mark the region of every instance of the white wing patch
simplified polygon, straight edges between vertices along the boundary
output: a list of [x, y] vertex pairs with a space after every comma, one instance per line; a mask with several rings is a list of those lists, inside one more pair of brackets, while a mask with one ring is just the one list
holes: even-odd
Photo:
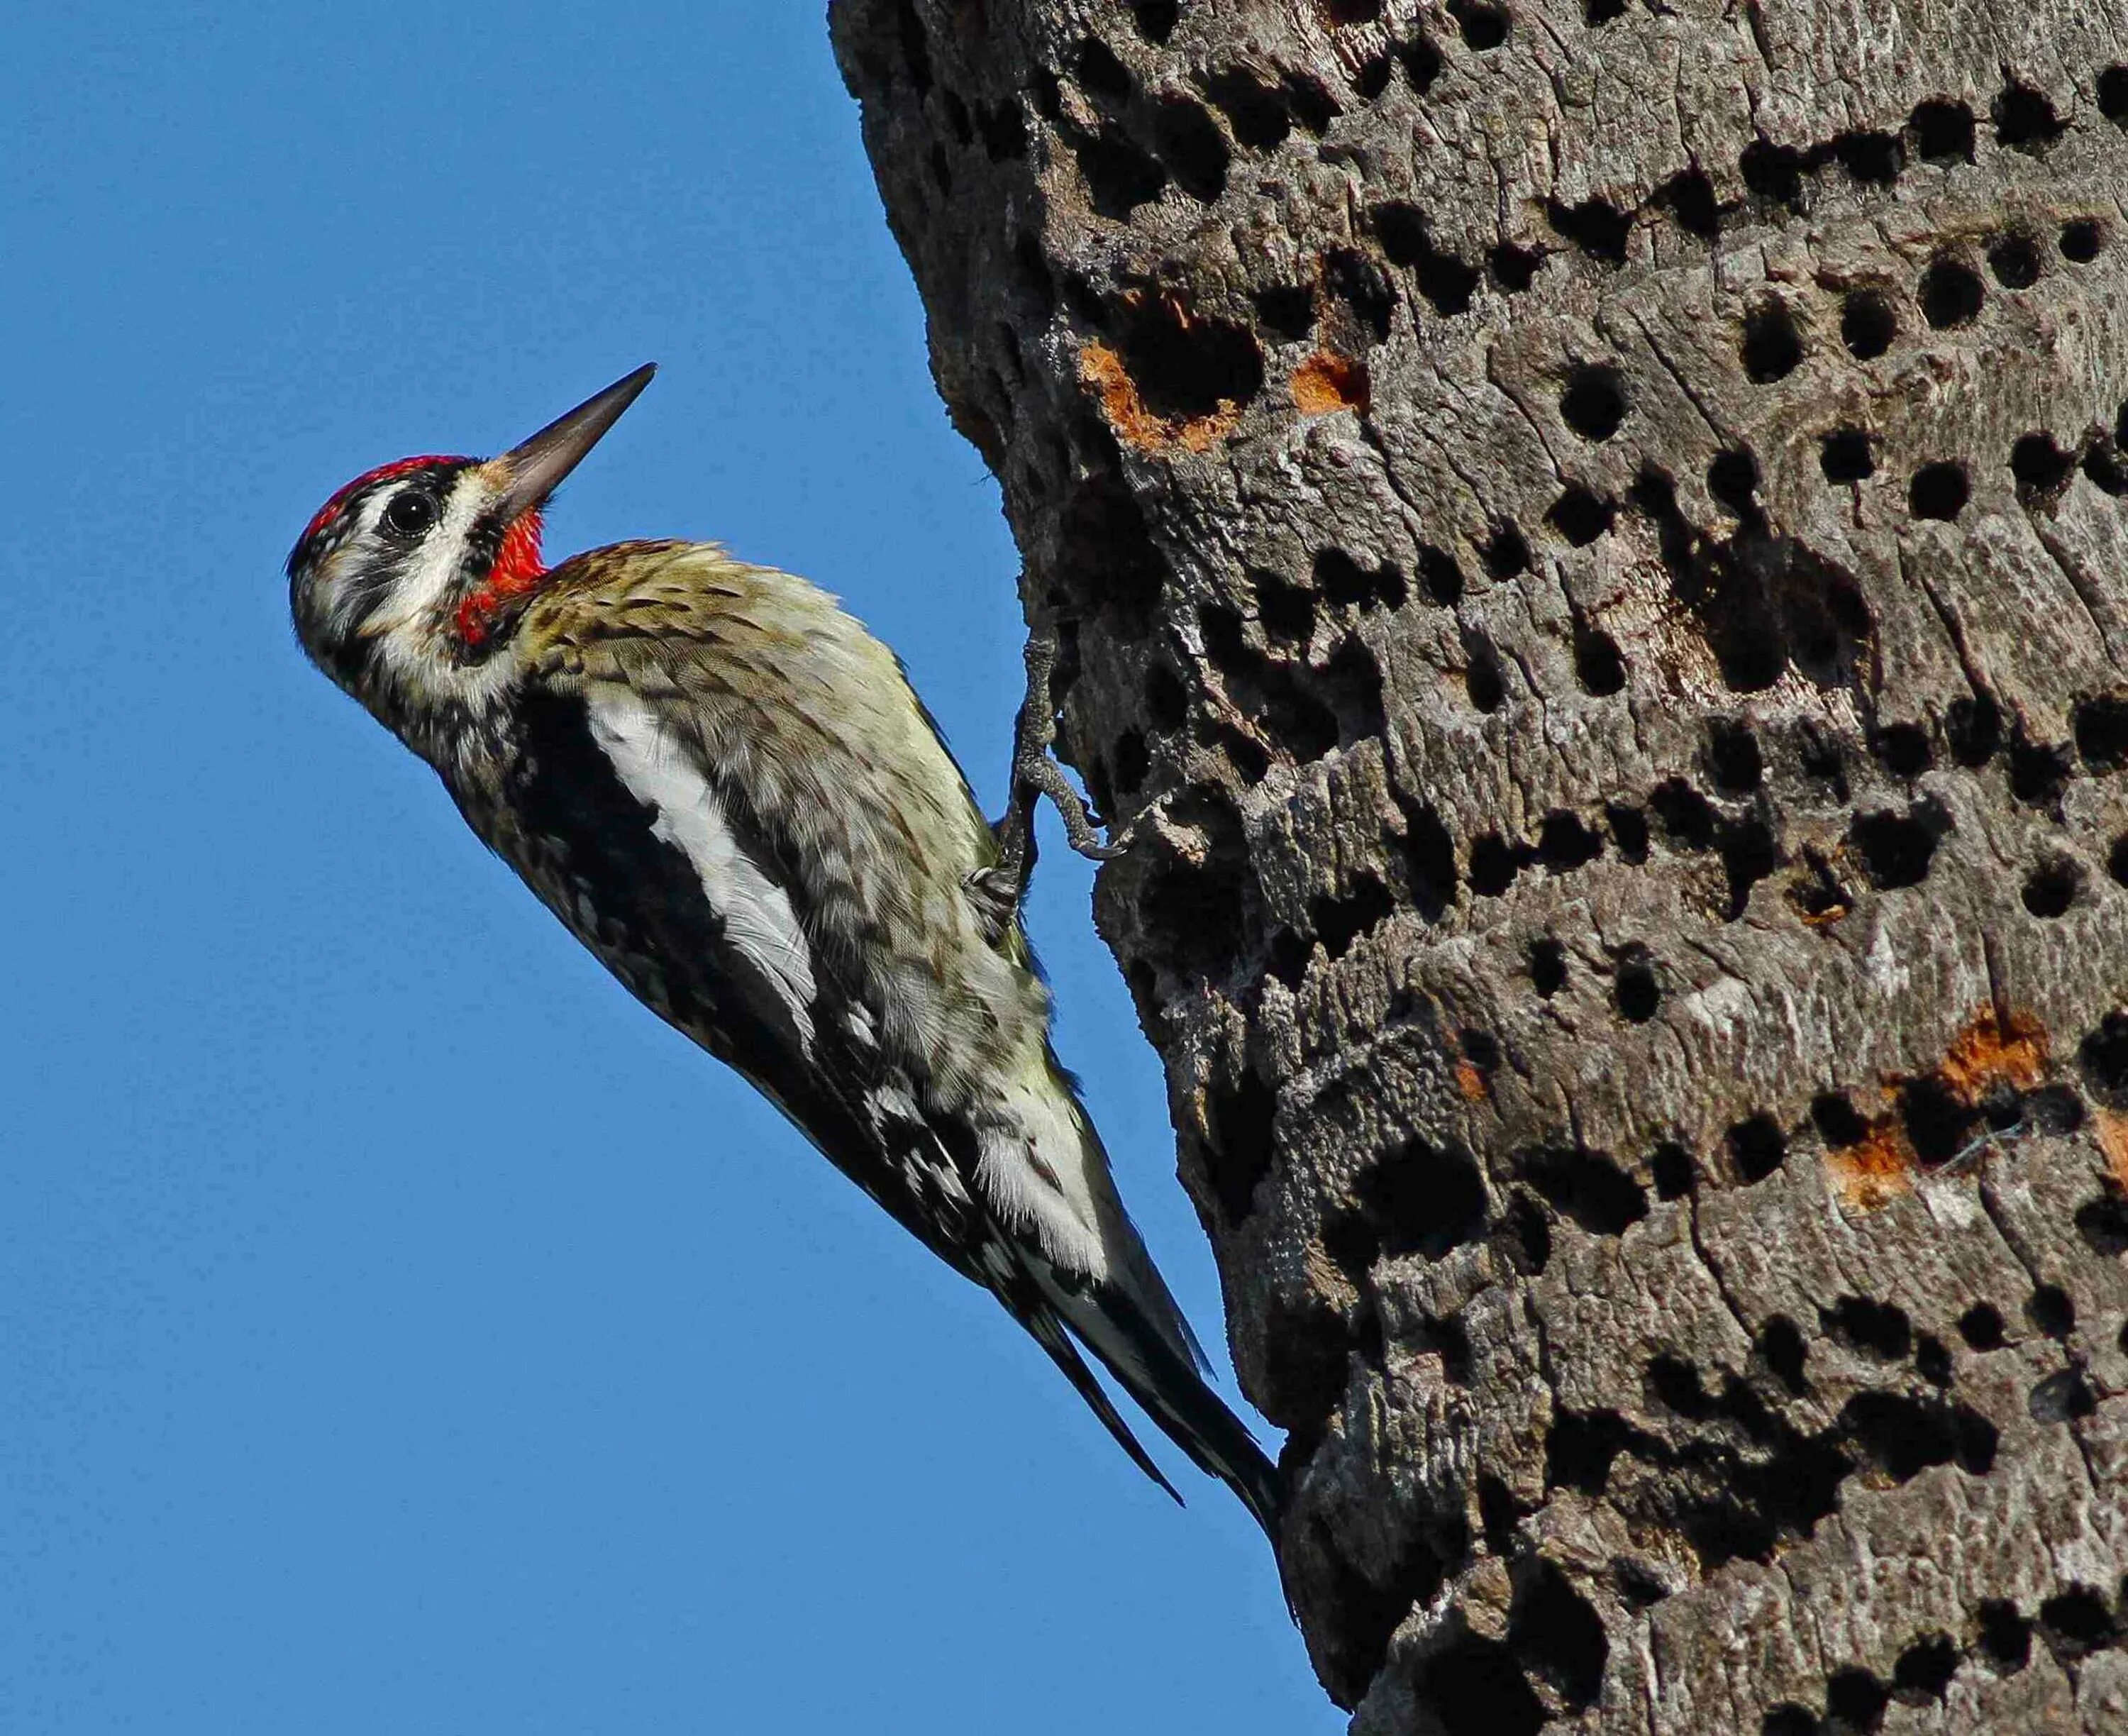
[[815, 1031], [811, 1008], [817, 991], [808, 944], [787, 892], [744, 852], [733, 835], [718, 797], [684, 751], [664, 738], [654, 714], [634, 699], [599, 696], [588, 704], [591, 733], [630, 794], [657, 811], [652, 835], [680, 849], [691, 863], [708, 901], [723, 922], [728, 941], [768, 980], [805, 1047], [810, 1048]]

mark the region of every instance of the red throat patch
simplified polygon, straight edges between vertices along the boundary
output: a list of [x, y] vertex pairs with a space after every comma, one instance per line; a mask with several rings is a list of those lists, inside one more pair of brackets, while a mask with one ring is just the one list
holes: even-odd
[[458, 605], [454, 622], [461, 640], [468, 648], [477, 648], [489, 638], [495, 616], [506, 602], [534, 591], [547, 572], [541, 556], [542, 513], [536, 507], [523, 513], [506, 530], [489, 573]]

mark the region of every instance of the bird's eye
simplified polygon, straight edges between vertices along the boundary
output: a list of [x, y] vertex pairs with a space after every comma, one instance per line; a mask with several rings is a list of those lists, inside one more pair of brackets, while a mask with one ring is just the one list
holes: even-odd
[[397, 495], [386, 507], [382, 519], [382, 528], [392, 536], [411, 540], [424, 536], [434, 525], [438, 515], [437, 503], [430, 495], [419, 490], [411, 490]]

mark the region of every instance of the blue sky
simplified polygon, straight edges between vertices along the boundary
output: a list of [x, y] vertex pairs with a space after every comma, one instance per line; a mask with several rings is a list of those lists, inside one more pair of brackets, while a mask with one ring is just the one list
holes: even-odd
[[[0, 417], [4, 973], [0, 1028], [0, 1727], [48, 1732], [838, 1731], [1332, 1730], [1260, 1539], [1227, 1494], [1166, 1454], [1192, 1504], [1180, 1512], [1139, 1477], [999, 1310], [926, 1258], [743, 1089], [629, 1001], [467, 834], [431, 776], [302, 663], [287, 626], [281, 559], [313, 507], [353, 473], [411, 450], [497, 450], [644, 359], [664, 371], [549, 515], [551, 554], [638, 534], [710, 537], [828, 584], [899, 648], [994, 809], [1019, 672], [1014, 554], [990, 477], [947, 423], [924, 365], [921, 310], [884, 224], [816, 4], [647, 7], [615, 22], [587, 7], [30, 9], [13, 18], [0, 75], [0, 320], [9, 359]], [[1033, 912], [1077, 1066], [1146, 1233], [1207, 1339], [1220, 1339], [1217, 1277], [1178, 1184], [1157, 1067], [1087, 918], [1088, 873], [1052, 842]]]

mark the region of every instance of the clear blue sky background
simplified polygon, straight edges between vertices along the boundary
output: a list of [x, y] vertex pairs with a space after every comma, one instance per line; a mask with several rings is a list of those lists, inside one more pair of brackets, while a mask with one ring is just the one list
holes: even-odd
[[[709, 536], [827, 583], [900, 649], [994, 807], [1018, 675], [1014, 559], [991, 479], [947, 423], [924, 368], [920, 307], [883, 221], [815, 1], [643, 8], [617, 21], [588, 7], [22, 9], [0, 62], [0, 1729], [64, 1732], [1331, 1731], [1342, 1724], [1313, 1688], [1262, 1543], [1226, 1492], [1176, 1463], [1187, 1512], [1144, 1483], [998, 1309], [924, 1257], [734, 1081], [633, 1004], [468, 835], [430, 775], [303, 664], [287, 630], [280, 561], [310, 511], [348, 476], [410, 450], [496, 450], [644, 359], [664, 371], [550, 516], [553, 553], [638, 534]], [[1062, 1001], [1062, 1045], [1085, 1076], [1139, 1220], [1207, 1339], [1221, 1339], [1216, 1277], [1177, 1183], [1157, 1067], [1087, 919], [1088, 876], [1052, 844], [1034, 917]]]

